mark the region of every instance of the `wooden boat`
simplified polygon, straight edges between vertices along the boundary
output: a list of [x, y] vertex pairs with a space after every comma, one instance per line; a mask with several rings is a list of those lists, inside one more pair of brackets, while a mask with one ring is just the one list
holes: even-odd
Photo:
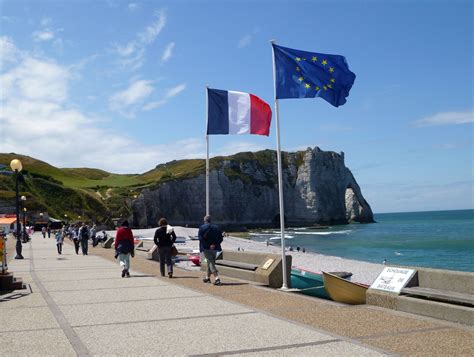
[[332, 300], [344, 303], [353, 305], [364, 304], [366, 303], [366, 292], [369, 286], [353, 282], [343, 279], [331, 273], [323, 272], [324, 282], [324, 286]]
[[[319, 273], [310, 271], [296, 267], [292, 267], [291, 272], [291, 287], [295, 289], [299, 289], [299, 292], [303, 294], [320, 298], [328, 299], [329, 301], [330, 298], [324, 286], [324, 279], [322, 273]], [[334, 274], [343, 278], [350, 278], [352, 275], [352, 273], [344, 272], [334, 272]]]

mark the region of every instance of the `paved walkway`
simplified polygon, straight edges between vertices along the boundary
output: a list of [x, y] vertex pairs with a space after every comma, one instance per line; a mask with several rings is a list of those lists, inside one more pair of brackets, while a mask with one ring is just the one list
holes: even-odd
[[35, 234], [31, 244], [24, 245], [24, 260], [12, 260], [8, 268], [30, 285], [31, 293], [17, 291], [11, 294], [0, 296], [0, 350], [2, 356], [47, 355], [141, 355], [232, 355], [255, 356], [266, 355], [377, 356], [385, 352], [344, 337], [271, 315], [262, 311], [190, 288], [176, 285], [172, 281], [133, 271], [130, 279], [120, 277], [120, 269], [116, 263], [96, 255], [83, 256], [74, 254], [72, 247], [66, 244], [63, 255], [58, 256], [52, 239], [43, 239], [39, 234]]

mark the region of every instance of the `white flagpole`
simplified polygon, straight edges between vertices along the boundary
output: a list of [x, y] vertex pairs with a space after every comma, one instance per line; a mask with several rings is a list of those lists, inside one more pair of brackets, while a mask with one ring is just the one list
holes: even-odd
[[206, 135], [207, 152], [206, 163], [206, 215], [210, 215], [209, 208], [209, 135]]
[[[281, 235], [282, 265], [283, 283], [281, 289], [286, 291], [288, 288], [287, 269], [285, 247], [284, 208], [283, 189], [282, 167], [281, 156], [280, 136], [279, 115], [279, 110], [277, 97], [276, 92], [276, 73], [275, 56], [273, 47], [272, 45], [273, 63], [274, 93], [275, 105], [276, 130], [277, 150], [278, 176], [279, 197], [280, 219]], [[271, 40], [271, 43], [274, 44], [276, 40]]]
[[206, 146], [207, 150], [206, 163], [206, 216], [210, 215], [209, 206], [209, 135], [207, 135], [208, 121], [208, 87], [207, 85], [205, 89], [206, 91]]

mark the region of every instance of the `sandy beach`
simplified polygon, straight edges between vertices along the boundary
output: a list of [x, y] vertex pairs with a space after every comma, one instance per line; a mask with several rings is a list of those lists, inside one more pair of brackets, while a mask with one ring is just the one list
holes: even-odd
[[[306, 252], [306, 253], [291, 251], [293, 252], [286, 251], [292, 258], [293, 266], [316, 272], [325, 271], [347, 271], [353, 273], [351, 280], [367, 284], [371, 284], [383, 269], [383, 265], [360, 261], [346, 259], [338, 257]], [[269, 252], [276, 254], [281, 254], [281, 249], [279, 245], [272, 246], [268, 246], [264, 243], [230, 236], [231, 237], [225, 237], [222, 246], [224, 250], [232, 250], [243, 249], [244, 251]], [[198, 229], [175, 226], [174, 228], [178, 237], [186, 238], [185, 243], [176, 244], [178, 249], [187, 251], [198, 250], [199, 246], [198, 241], [190, 240], [188, 236], [197, 236]], [[133, 230], [134, 236], [142, 236], [146, 238], [152, 238], [157, 227], [148, 229], [137, 229]], [[183, 262], [178, 264], [187, 269], [193, 269], [192, 264]], [[114, 236], [116, 231], [107, 231], [107, 234]]]

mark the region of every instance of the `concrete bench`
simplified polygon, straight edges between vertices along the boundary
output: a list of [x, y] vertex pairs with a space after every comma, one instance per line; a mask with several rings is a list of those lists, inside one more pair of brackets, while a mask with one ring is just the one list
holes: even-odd
[[402, 295], [412, 296], [426, 298], [432, 300], [440, 301], [455, 304], [470, 306], [474, 306], [474, 296], [472, 295], [455, 292], [429, 288], [415, 287], [405, 288], [401, 291]]
[[258, 267], [258, 265], [251, 264], [234, 261], [226, 260], [216, 260], [216, 265], [223, 266], [232, 267], [246, 270], [255, 271]]
[[[266, 253], [250, 252], [232, 251], [224, 250], [222, 253], [222, 259], [215, 261], [220, 275], [226, 276], [259, 283], [275, 288], [280, 288], [283, 282], [282, 269], [282, 259], [281, 255]], [[286, 255], [287, 263], [287, 281], [290, 282], [291, 265], [292, 257]], [[207, 270], [207, 265], [205, 261], [201, 261], [201, 271]]]
[[446, 270], [415, 267], [407, 267], [417, 271], [404, 289], [402, 289], [400, 294], [391, 293], [370, 288], [367, 292], [367, 303], [373, 305], [411, 313], [417, 314], [470, 325], [474, 325], [474, 273], [470, 272], [452, 271]]

